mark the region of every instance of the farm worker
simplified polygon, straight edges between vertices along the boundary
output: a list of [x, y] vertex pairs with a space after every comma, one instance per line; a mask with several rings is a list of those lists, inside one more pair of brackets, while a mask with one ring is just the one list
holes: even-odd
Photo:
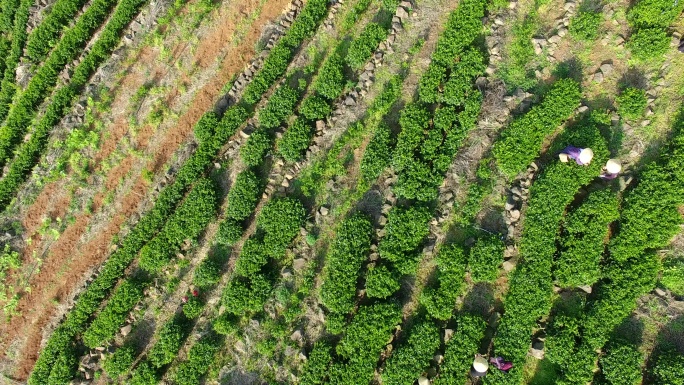
[[603, 173], [599, 176], [605, 180], [610, 180], [614, 179], [618, 175], [622, 168], [622, 167], [618, 160], [614, 159], [609, 159], [603, 169]]
[[182, 303], [185, 304], [188, 302], [188, 296], [184, 296], [183, 298], [182, 296]]
[[572, 146], [568, 146], [562, 150], [559, 156], [560, 161], [564, 163], [568, 162], [569, 158], [575, 160], [578, 165], [588, 165], [591, 161], [593, 157], [593, 151], [589, 148], [580, 148]]
[[195, 298], [196, 297], [200, 294], [199, 293], [197, 289], [193, 289], [192, 294]]
[[481, 354], [476, 354], [475, 358], [473, 362], [472, 367], [470, 372], [473, 377], [482, 377], [486, 374], [489, 365], [486, 359]]
[[512, 362], [508, 361], [505, 361], [502, 356], [501, 358], [500, 356], [495, 358], [490, 358], [490, 362], [497, 368], [502, 371], [507, 372], [513, 367]]

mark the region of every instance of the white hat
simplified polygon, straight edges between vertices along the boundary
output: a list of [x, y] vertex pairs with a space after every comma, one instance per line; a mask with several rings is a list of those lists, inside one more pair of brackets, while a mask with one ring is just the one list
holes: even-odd
[[487, 360], [483, 357], [481, 356], [477, 356], [474, 360], [473, 364], [473, 368], [478, 372], [482, 373], [487, 371], [488, 369], [488, 364]]
[[618, 160], [614, 159], [609, 159], [606, 164], [606, 169], [608, 173], [612, 174], [616, 174], [620, 172], [622, 168], [622, 167]]
[[593, 157], [593, 151], [589, 148], [586, 148], [582, 149], [579, 155], [579, 159], [581, 163], [586, 165], [590, 163]]

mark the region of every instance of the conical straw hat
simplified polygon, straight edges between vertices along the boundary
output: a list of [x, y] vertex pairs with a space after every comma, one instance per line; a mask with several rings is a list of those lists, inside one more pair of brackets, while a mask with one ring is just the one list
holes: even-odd
[[608, 173], [615, 174], [619, 173], [621, 171], [622, 167], [618, 160], [614, 159], [609, 159], [606, 164], [606, 169]]
[[473, 366], [474, 369], [479, 372], [486, 372], [488, 369], [488, 363], [486, 359], [483, 357], [479, 356], [474, 359]]
[[590, 163], [593, 157], [593, 151], [589, 148], [585, 148], [581, 150], [579, 157], [580, 162], [585, 165]]

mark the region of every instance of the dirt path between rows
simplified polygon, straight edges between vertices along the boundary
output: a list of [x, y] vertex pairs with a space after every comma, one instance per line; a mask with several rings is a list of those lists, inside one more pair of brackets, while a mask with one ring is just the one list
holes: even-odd
[[[94, 233], [95, 226], [91, 221], [97, 214], [76, 214], [76, 219], [51, 246], [40, 272], [31, 279], [31, 291], [21, 299], [18, 309], [22, 315], [13, 318], [10, 322], [0, 325], [0, 332], [3, 336], [0, 351], [3, 357], [7, 358], [7, 349], [10, 345], [17, 360], [13, 376], [20, 380], [26, 380], [37, 358], [43, 338], [54, 319], [65, 311], [64, 306], [56, 307], [54, 299], [63, 302], [65, 297], [72, 297], [83, 281], [108, 256], [112, 239], [129, 217], [138, 211], [148, 192], [148, 183], [141, 175], [142, 167], [137, 167], [137, 172], [132, 174], [128, 182], [128, 194], [118, 196], [110, 206], [101, 206], [102, 199], [96, 199], [96, 209], [111, 210], [114, 214], [103, 224], [97, 224], [97, 232], [93, 238], [84, 243], [82, 239], [87, 237], [89, 227], [93, 227], [89, 232]], [[146, 165], [148, 169], [158, 171], [170, 160], [179, 146], [192, 138], [192, 128], [202, 115], [212, 108], [223, 87], [233, 76], [241, 71], [254, 54], [254, 47], [261, 34], [262, 27], [280, 15], [290, 2], [286, 0], [268, 1], [239, 44], [232, 46], [232, 40], [245, 16], [257, 10], [261, 3], [256, 0], [245, 0], [232, 3], [219, 10], [217, 28], [202, 39], [195, 55], [185, 49], [178, 52], [192, 55], [192, 61], [198, 65], [215, 63], [214, 59], [226, 53], [216, 72], [197, 93], [186, 111], [174, 126], [156, 134], [164, 134], [161, 138], [146, 140], [150, 145], [145, 152], [153, 155]], [[58, 183], [53, 186], [49, 186], [29, 210], [32, 216], [23, 221], [28, 227], [36, 228], [51, 208], [51, 198], [64, 193]], [[121, 167], [111, 170], [120, 175], [135, 163], [124, 159]], [[154, 68], [164, 64], [151, 54], [148, 66]], [[123, 79], [122, 90], [131, 87]], [[133, 84], [133, 92], [142, 84]], [[121, 126], [115, 124], [119, 128], [109, 132], [120, 132]], [[103, 146], [105, 152], [111, 147]], [[137, 159], [138, 164], [145, 160]]]

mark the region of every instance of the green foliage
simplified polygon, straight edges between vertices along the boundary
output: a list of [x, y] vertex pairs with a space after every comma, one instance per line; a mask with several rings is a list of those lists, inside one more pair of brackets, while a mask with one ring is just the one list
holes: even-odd
[[361, 34], [355, 39], [352, 42], [347, 53], [346, 60], [350, 67], [355, 70], [361, 69], [370, 58], [373, 53], [380, 43], [386, 39], [388, 32], [386, 28], [376, 23], [370, 22], [372, 23], [367, 24]]
[[670, 348], [657, 355], [651, 373], [657, 384], [668, 385], [680, 385], [684, 384], [684, 360], [682, 360], [682, 355], [676, 349]]
[[246, 170], [239, 173], [235, 181], [228, 194], [228, 206], [226, 210], [226, 217], [238, 221], [245, 220], [251, 216], [261, 195], [261, 184], [258, 177], [250, 170]]
[[[545, 168], [530, 189], [529, 205], [523, 225], [522, 236], [519, 247], [522, 261], [510, 276], [509, 283], [509, 290], [505, 298], [505, 313], [501, 320], [495, 341], [495, 351], [497, 356], [502, 356], [513, 362], [514, 368], [511, 373], [517, 377], [523, 374], [519, 368], [524, 361], [529, 346], [531, 332], [538, 319], [548, 314], [551, 306], [552, 282], [551, 269], [556, 248], [555, 235], [559, 233], [560, 223], [566, 208], [573, 200], [578, 189], [595, 179], [608, 157], [607, 145], [595, 123], [589, 119], [586, 119], [567, 129], [555, 141], [550, 150], [552, 154], [570, 144], [584, 148], [588, 147], [594, 150], [594, 157], [590, 165], [580, 166], [573, 162], [565, 163], [556, 160]], [[586, 355], [577, 355], [578, 360]]]
[[336, 347], [336, 351], [339, 356], [351, 362], [372, 362], [373, 366], [377, 360], [391, 333], [394, 328], [401, 320], [401, 310], [395, 303], [380, 303], [373, 305], [360, 307], [356, 315], [350, 323], [340, 341]]
[[125, 321], [129, 313], [136, 303], [142, 299], [144, 286], [139, 282], [128, 280], [123, 281], [112, 295], [106, 306], [83, 334], [83, 341], [86, 346], [93, 348], [100, 346], [113, 338]]
[[31, 33], [26, 44], [27, 57], [36, 63], [40, 63], [59, 40], [59, 36], [64, 28], [74, 19], [74, 17], [86, 2], [85, 0], [72, 0], [70, 1], [59, 1], [52, 7], [47, 15], [35, 29]]
[[283, 158], [289, 162], [295, 162], [301, 159], [305, 151], [309, 146], [313, 133], [313, 126], [303, 118], [297, 118], [284, 133], [282, 137], [277, 142], [277, 151]]
[[586, 10], [581, 10], [572, 18], [568, 29], [571, 35], [576, 39], [587, 41], [591, 41], [596, 39], [598, 35], [598, 32], [603, 16], [601, 12]]
[[231, 246], [241, 238], [243, 231], [243, 229], [240, 223], [233, 220], [225, 220], [220, 223], [218, 232], [216, 236], [216, 241], [220, 244], [224, 245]]
[[257, 220], [257, 226], [265, 232], [264, 243], [269, 250], [283, 248], [292, 241], [299, 232], [300, 227], [305, 219], [305, 211], [301, 202], [294, 198], [273, 198], [263, 208]]
[[363, 15], [368, 8], [372, 2], [372, 0], [360, 0], [354, 4], [353, 8], [349, 11], [341, 25], [341, 30], [346, 31], [350, 30], [357, 22], [361, 15]]
[[219, 118], [213, 111], [209, 111], [203, 115], [195, 126], [194, 131], [195, 135], [199, 142], [204, 142], [211, 139], [214, 134], [214, 130], [217, 125], [218, 127]]
[[646, 60], [660, 58], [667, 52], [670, 40], [667, 33], [667, 29], [671, 23], [675, 21], [684, 8], [684, 3], [674, 2], [667, 0], [638, 0], [627, 13], [628, 21], [632, 29], [632, 33], [627, 43], [627, 47], [631, 50], [633, 55], [640, 60]]
[[485, 72], [485, 59], [479, 48], [473, 47], [468, 47], [460, 56], [459, 61], [452, 66], [448, 81], [444, 84], [443, 101], [450, 105], [459, 106], [464, 104], [470, 95], [478, 91], [473, 86], [474, 80]]
[[282, 84], [279, 88], [277, 88], [268, 101], [264, 108], [259, 111], [258, 119], [261, 129], [268, 130], [277, 127], [288, 120], [286, 119], [293, 114], [296, 105], [300, 97], [300, 92], [296, 89], [290, 87], [286, 84]]
[[240, 150], [240, 156], [245, 165], [252, 167], [259, 166], [268, 153], [271, 147], [272, 140], [269, 134], [264, 129], [258, 129], [251, 133], [245, 144], [244, 144]]
[[327, 100], [322, 97], [318, 95], [312, 95], [303, 100], [299, 108], [299, 112], [308, 120], [314, 120], [323, 119], [327, 116], [332, 112], [332, 108]]
[[267, 278], [261, 274], [257, 273], [247, 277], [238, 276], [232, 279], [223, 293], [222, 302], [226, 307], [226, 311], [232, 314], [241, 315], [247, 312], [257, 312], [261, 310], [272, 290], [271, 282]]
[[472, 361], [473, 356], [477, 353], [481, 341], [484, 337], [484, 333], [487, 325], [481, 317], [465, 313], [458, 317], [457, 322], [457, 327], [454, 334], [446, 344], [446, 348], [444, 354], [444, 361], [441, 366], [439, 375], [433, 384], [437, 385], [461, 385], [465, 384]]
[[9, 244], [5, 244], [3, 248], [0, 251], [0, 281], [5, 282], [6, 272], [10, 269], [18, 269], [21, 265], [21, 261], [19, 253], [15, 251], [12, 251]]
[[315, 344], [307, 359], [301, 376], [299, 381], [299, 385], [319, 385], [323, 384], [327, 375], [329, 365], [332, 360], [331, 352], [332, 348], [329, 344], [323, 341], [318, 341]]
[[54, 366], [51, 370], [46, 384], [53, 385], [65, 385], [69, 384], [72, 378], [72, 374], [76, 367], [77, 367], [78, 359], [72, 348], [62, 352], [57, 359]]
[[328, 252], [324, 269], [323, 282], [320, 291], [321, 302], [333, 313], [348, 313], [354, 308], [356, 293], [356, 288], [362, 265], [366, 259], [370, 250], [371, 236], [373, 228], [368, 218], [358, 213], [343, 221], [337, 229], [336, 236]]
[[643, 362], [643, 355], [638, 351], [637, 346], [624, 342], [617, 343], [609, 344], [605, 355], [600, 358], [600, 365], [601, 371], [608, 382], [615, 385], [621, 384], [628, 385], [633, 385], [641, 383], [642, 375], [642, 371], [641, 366]]
[[375, 132], [364, 153], [360, 167], [362, 177], [368, 182], [375, 181], [389, 164], [391, 159], [390, 139], [390, 130], [388, 126], [384, 124], [380, 124]]
[[644, 90], [631, 87], [624, 90], [616, 99], [618, 106], [618, 111], [623, 118], [632, 119], [640, 118], [644, 114], [647, 104], [647, 98]]
[[234, 274], [246, 277], [248, 277], [255, 273], [259, 272], [268, 260], [268, 255], [267, 255], [262, 242], [256, 238], [248, 238], [245, 242], [235, 266], [235, 270]]
[[429, 222], [432, 216], [430, 211], [427, 207], [419, 206], [413, 206], [406, 209], [397, 207], [393, 207], [388, 216], [388, 222], [385, 228], [386, 234], [379, 242], [378, 250], [381, 257], [386, 260], [392, 263], [401, 274], [411, 274], [415, 272], [418, 259], [420, 255], [420, 247], [424, 239], [429, 234]]
[[684, 259], [680, 258], [669, 258], [664, 261], [662, 275], [659, 282], [666, 288], [678, 296], [684, 296]]
[[216, 353], [222, 345], [222, 339], [211, 332], [204, 335], [201, 339], [194, 344], [190, 350], [186, 359], [178, 365], [171, 375], [172, 383], [178, 385], [194, 385], [200, 383], [200, 378], [208, 371], [209, 367], [213, 361]]
[[199, 317], [204, 309], [204, 303], [200, 298], [196, 296], [188, 295], [188, 301], [183, 306], [183, 312], [185, 316], [189, 319], [193, 319]]
[[492, 282], [496, 280], [498, 273], [498, 268], [502, 262], [503, 258], [503, 252], [505, 248], [503, 242], [497, 237], [492, 235], [490, 236], [484, 236], [478, 239], [470, 251], [468, 262], [468, 268], [471, 277], [474, 282]]
[[529, 90], [533, 88], [537, 82], [533, 71], [537, 68], [535, 49], [532, 43], [532, 39], [537, 32], [540, 24], [536, 9], [532, 9], [523, 19], [513, 24], [512, 31], [512, 40], [508, 45], [504, 54], [505, 59], [500, 67], [499, 75], [506, 85], [509, 90], [520, 88], [524, 90]]
[[554, 275], [560, 286], [565, 287], [575, 287], [585, 285], [592, 285], [600, 279], [600, 264], [605, 247], [605, 242], [609, 233], [609, 225], [619, 217], [617, 196], [609, 190], [598, 190], [590, 194], [582, 205], [568, 213], [563, 225], [563, 231], [560, 238], [561, 252], [554, 264]]
[[374, 265], [369, 267], [366, 277], [366, 294], [371, 298], [388, 298], [399, 290], [400, 286], [399, 280], [402, 276], [397, 271], [384, 265]]
[[440, 346], [441, 342], [440, 337], [440, 331], [433, 321], [424, 319], [418, 321], [408, 332], [408, 337], [405, 343], [399, 345], [389, 358], [382, 374], [383, 384], [392, 385], [409, 384], [414, 382], [429, 366], [435, 352]]
[[426, 309], [429, 315], [434, 318], [440, 320], [445, 321], [450, 319], [455, 306], [456, 300], [464, 288], [466, 264], [466, 258], [463, 249], [453, 243], [442, 247], [439, 252], [436, 259], [437, 263], [436, 278], [437, 284], [426, 287], [421, 294], [420, 302]]
[[110, 378], [115, 379], [128, 372], [136, 357], [135, 349], [131, 346], [122, 346], [113, 353], [107, 356], [103, 364], [103, 368]]
[[185, 335], [181, 321], [177, 318], [174, 318], [163, 325], [157, 337], [157, 341], [149, 351], [147, 357], [152, 366], [158, 369], [172, 362], [178, 353], [184, 339]]
[[312, 86], [313, 89], [319, 94], [330, 100], [333, 100], [339, 97], [343, 90], [345, 85], [344, 67], [344, 63], [341, 57], [338, 53], [333, 52], [328, 57], [323, 64], [318, 74], [314, 80]]
[[217, 204], [216, 192], [214, 183], [208, 179], [200, 179], [195, 185], [186, 198], [169, 219], [160, 232], [146, 245], [140, 251], [140, 267], [151, 272], [158, 272], [175, 256], [186, 239], [196, 239], [215, 215]]
[[154, 385], [158, 383], [160, 379], [160, 377], [156, 370], [153, 368], [149, 361], [142, 361], [135, 370], [132, 374], [130, 381], [130, 385]]
[[224, 335], [236, 334], [239, 330], [239, 319], [234, 315], [228, 312], [225, 312], [215, 319], [212, 325], [214, 331], [219, 334]]
[[220, 266], [216, 260], [212, 258], [205, 258], [198, 266], [194, 273], [193, 280], [193, 285], [202, 288], [208, 288], [218, 283], [220, 279], [221, 275], [221, 270]]
[[305, 39], [313, 35], [318, 26], [327, 12], [328, 0], [314, 0], [307, 2], [283, 38], [281, 38], [271, 50], [268, 56], [264, 62], [262, 68], [254, 77], [252, 81], [245, 90], [243, 96], [243, 101], [248, 104], [252, 105], [257, 103], [261, 97], [271, 86], [276, 80], [284, 74], [287, 69], [288, 65], [294, 54], [294, 52]]
[[542, 144], [545, 138], [556, 130], [559, 125], [570, 116], [580, 101], [581, 94], [577, 83], [570, 79], [562, 79], [555, 82], [541, 103], [533, 107], [523, 116], [514, 120], [507, 129], [503, 131], [499, 140], [494, 143], [492, 152], [497, 161], [499, 169], [510, 178], [514, 177], [525, 169], [540, 153]]

